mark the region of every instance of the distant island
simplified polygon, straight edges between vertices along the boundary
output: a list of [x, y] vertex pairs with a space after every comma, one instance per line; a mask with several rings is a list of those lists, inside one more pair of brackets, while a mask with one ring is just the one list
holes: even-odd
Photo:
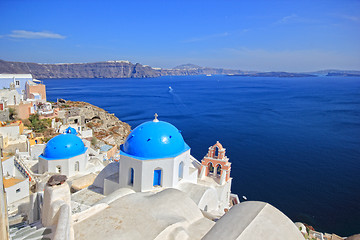
[[13, 62], [0, 60], [0, 73], [11, 73], [13, 74], [28, 73], [32, 74], [34, 78], [40, 79], [63, 78], [148, 78], [164, 76], [208, 75], [248, 76], [255, 77], [296, 77], [325, 76], [349, 76], [356, 77], [360, 76], [360, 71], [329, 70], [325, 70], [314, 72], [301, 73], [281, 72], [266, 72], [248, 71], [219, 68], [203, 67], [192, 64], [185, 64], [177, 66], [171, 69], [156, 68], [138, 63], [134, 64], [125, 60], [88, 63], [64, 63], [48, 64], [24, 62]]
[[360, 77], [360, 73], [356, 73], [342, 72], [330, 72], [325, 76], [349, 76], [356, 77]]
[[318, 75], [303, 73], [298, 73], [280, 72], [258, 72], [256, 73], [247, 73], [241, 74], [227, 75], [230, 76], [244, 76], [261, 77], [314, 77]]

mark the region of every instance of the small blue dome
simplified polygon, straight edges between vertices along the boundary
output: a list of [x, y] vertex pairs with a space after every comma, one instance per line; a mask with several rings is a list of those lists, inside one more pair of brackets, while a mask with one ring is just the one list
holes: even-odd
[[77, 135], [77, 133], [76, 129], [73, 128], [69, 126], [65, 131], [65, 133]]
[[63, 134], [56, 136], [53, 138], [47, 143], [43, 153], [41, 156], [47, 160], [66, 159], [85, 153], [87, 149], [81, 139], [77, 136], [73, 134]]
[[121, 147], [121, 153], [124, 155], [129, 155], [135, 158], [144, 160], [149, 159], [165, 158], [170, 157], [174, 157], [184, 152], [191, 148], [185, 143], [180, 131], [176, 127], [169, 123], [162, 121], [149, 121], [140, 125], [133, 130], [129, 135]]

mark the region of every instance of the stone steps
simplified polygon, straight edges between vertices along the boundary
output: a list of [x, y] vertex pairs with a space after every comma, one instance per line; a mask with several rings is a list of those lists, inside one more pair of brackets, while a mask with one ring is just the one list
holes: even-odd
[[9, 229], [10, 237], [11, 240], [41, 240], [39, 239], [47, 240], [51, 240], [51, 237], [52, 229], [43, 227], [41, 225], [39, 222], [37, 222], [30, 224], [30, 225], [24, 222], [16, 224], [12, 225], [11, 225]]

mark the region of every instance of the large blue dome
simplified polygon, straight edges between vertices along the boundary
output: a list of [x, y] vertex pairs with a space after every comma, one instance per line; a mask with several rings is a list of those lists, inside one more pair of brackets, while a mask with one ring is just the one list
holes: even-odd
[[81, 139], [77, 136], [73, 134], [62, 134], [57, 136], [56, 136], [49, 141], [46, 146], [42, 155], [43, 158], [50, 160], [63, 159], [67, 159], [85, 153], [86, 149], [87, 149]]
[[176, 127], [169, 123], [162, 121], [149, 121], [140, 125], [133, 130], [129, 135], [121, 147], [121, 151], [123, 155], [129, 155], [138, 159], [146, 160], [147, 159], [156, 159], [161, 158], [174, 157], [184, 152], [191, 148], [185, 143], [180, 131]]

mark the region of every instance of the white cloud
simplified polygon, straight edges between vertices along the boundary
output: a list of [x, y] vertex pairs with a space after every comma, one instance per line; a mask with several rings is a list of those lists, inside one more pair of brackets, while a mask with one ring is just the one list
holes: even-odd
[[65, 36], [55, 33], [44, 31], [40, 32], [36, 32], [23, 30], [14, 30], [9, 34], [7, 35], [8, 37], [13, 38], [32, 39], [62, 39], [66, 38]]
[[360, 19], [359, 17], [350, 15], [342, 15], [341, 17], [348, 20], [356, 22], [358, 22]]
[[281, 19], [275, 23], [279, 24], [284, 24], [292, 22], [298, 20], [298, 16], [296, 14], [292, 14], [287, 16], [286, 16]]
[[192, 38], [182, 41], [184, 43], [188, 43], [204, 41], [216, 38], [225, 37], [231, 35], [227, 32], [222, 33], [209, 35], [208, 35], [200, 37], [196, 37]]

